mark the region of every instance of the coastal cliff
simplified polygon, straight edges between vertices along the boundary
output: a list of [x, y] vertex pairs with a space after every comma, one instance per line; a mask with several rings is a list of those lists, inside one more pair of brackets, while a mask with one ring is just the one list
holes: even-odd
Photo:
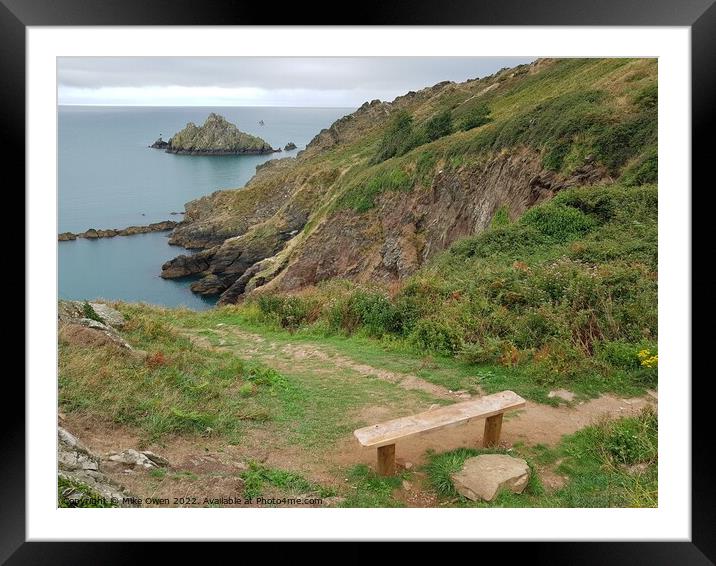
[[227, 155], [262, 154], [280, 151], [271, 147], [265, 140], [241, 131], [233, 124], [227, 121], [224, 117], [212, 112], [207, 118], [203, 125], [199, 126], [193, 123], [188, 123], [184, 129], [172, 136], [165, 146], [157, 145], [159, 140], [153, 144], [157, 147], [163, 147], [169, 153], [196, 155]]
[[187, 204], [185, 219], [170, 236], [171, 243], [204, 251], [169, 261], [162, 268], [163, 278], [202, 275], [191, 287], [197, 293], [221, 294], [219, 303], [234, 303], [248, 293], [264, 291], [295, 291], [335, 277], [389, 287], [414, 274], [431, 258], [461, 238], [478, 234], [490, 226], [499, 212], [510, 221], [568, 187], [586, 187], [614, 182], [638, 184], [656, 181], [656, 62], [644, 59], [545, 59], [463, 83], [445, 82], [384, 102], [374, 99], [319, 133], [296, 158], [267, 162], [243, 189], [217, 192]]

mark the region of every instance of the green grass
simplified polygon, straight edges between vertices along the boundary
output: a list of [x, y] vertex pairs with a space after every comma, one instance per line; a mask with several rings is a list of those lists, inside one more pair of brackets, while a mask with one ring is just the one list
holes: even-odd
[[[657, 416], [653, 410], [647, 408], [640, 415], [611, 421], [604, 421], [564, 437], [557, 447], [551, 448], [541, 445], [529, 447], [517, 446], [512, 450], [463, 448], [439, 454], [430, 454], [425, 469], [431, 486], [442, 500], [450, 500], [458, 506], [475, 507], [656, 507], [658, 495], [657, 468]], [[455, 489], [450, 476], [461, 469], [466, 459], [485, 453], [505, 453], [525, 459], [531, 467], [531, 477], [523, 493], [500, 492], [492, 502], [474, 502], [460, 496]], [[539, 477], [539, 467], [547, 465], [553, 466], [557, 461], [556, 471], [568, 478], [566, 484], [552, 493], [546, 491]]]
[[299, 474], [285, 470], [263, 466], [254, 462], [250, 462], [248, 470], [239, 474], [244, 483], [244, 496], [248, 498], [255, 498], [263, 495], [265, 486], [272, 486], [290, 494], [315, 494], [322, 498], [330, 497], [336, 494], [334, 490], [309, 481]]
[[[59, 373], [60, 405], [64, 411], [78, 411], [139, 428], [151, 439], [177, 433], [224, 436], [233, 442], [238, 440], [243, 429], [251, 424], [278, 418], [281, 411], [281, 400], [287, 397], [295, 398], [301, 395], [300, 386], [266, 368], [228, 353], [201, 348], [141, 307], [135, 306], [123, 309], [129, 320], [122, 334], [135, 346], [148, 352], [146, 359], [112, 348], [92, 349], [77, 345], [61, 344]], [[239, 392], [248, 383], [255, 388], [254, 396], [246, 397]]]
[[[60, 344], [60, 407], [67, 412], [77, 412], [135, 427], [151, 441], [177, 434], [222, 438], [232, 444], [241, 443], [243, 436], [255, 429], [271, 429], [283, 442], [318, 451], [366, 423], [360, 418], [360, 407], [401, 401], [405, 411], [433, 399], [421, 391], [406, 391], [392, 383], [347, 369], [336, 370], [330, 359], [296, 364], [290, 354], [274, 350], [266, 343], [259, 355], [251, 352], [262, 345], [216, 328], [220, 321], [232, 325], [237, 321], [230, 309], [198, 312], [119, 304], [128, 322], [121, 334], [135, 347], [147, 350], [148, 357], [143, 359], [114, 348], [94, 348], [65, 344]], [[282, 347], [292, 342], [290, 333], [276, 332], [277, 344]], [[188, 337], [192, 333], [207, 339], [215, 348], [200, 346]]]
[[376, 508], [404, 507], [404, 504], [393, 497], [393, 492], [402, 485], [403, 480], [408, 478], [410, 474], [404, 473], [389, 477], [378, 476], [373, 470], [362, 464], [353, 467], [347, 471], [348, 489], [346, 499], [339, 506], [349, 508]]

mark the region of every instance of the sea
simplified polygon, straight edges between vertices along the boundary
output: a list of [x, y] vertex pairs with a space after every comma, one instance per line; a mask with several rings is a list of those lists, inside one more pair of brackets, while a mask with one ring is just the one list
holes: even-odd
[[[137, 107], [59, 106], [58, 111], [58, 231], [82, 232], [90, 228], [105, 229], [147, 224], [164, 220], [180, 221], [186, 202], [221, 189], [240, 188], [255, 174], [256, 166], [271, 159], [296, 156], [318, 132], [346, 114], [353, 112], [355, 108], [221, 107]], [[210, 308], [217, 299], [194, 295], [189, 288], [192, 278], [165, 280], [159, 276], [162, 264], [177, 255], [191, 252], [168, 244], [168, 232], [159, 232], [132, 236], [58, 242], [58, 292], [61, 299], [81, 300], [104, 299], [203, 309]], [[195, 156], [171, 154], [147, 147], [161, 135], [166, 141], [190, 121], [200, 126], [211, 112], [219, 113], [243, 131], [260, 137], [276, 148], [295, 142], [297, 150], [264, 155], [238, 156]]]

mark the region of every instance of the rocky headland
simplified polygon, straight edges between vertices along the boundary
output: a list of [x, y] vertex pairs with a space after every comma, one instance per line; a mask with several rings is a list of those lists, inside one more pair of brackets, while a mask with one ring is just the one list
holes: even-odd
[[262, 154], [277, 152], [282, 149], [275, 149], [262, 138], [245, 133], [238, 129], [236, 125], [229, 122], [222, 116], [212, 112], [207, 118], [203, 125], [199, 126], [191, 122], [187, 124], [185, 128], [173, 135], [169, 141], [165, 142], [160, 138], [150, 147], [163, 148], [168, 153], [192, 155], [229, 155]]
[[168, 220], [141, 226], [132, 226], [122, 229], [99, 229], [91, 228], [84, 232], [79, 233], [67, 232], [60, 233], [58, 236], [58, 241], [71, 241], [80, 238], [90, 239], [109, 238], [120, 236], [128, 236], [153, 232], [157, 232], [173, 230], [180, 223]]
[[[196, 293], [220, 295], [219, 304], [234, 303], [249, 293], [292, 292], [335, 278], [390, 287], [415, 274], [426, 262], [461, 238], [475, 235], [490, 227], [499, 211], [510, 223], [536, 205], [571, 187], [587, 187], [639, 176], [648, 179], [654, 169], [655, 119], [651, 97], [657, 69], [650, 60], [543, 60], [461, 83], [443, 82], [389, 101], [372, 100], [320, 132], [295, 158], [275, 159], [261, 165], [244, 188], [219, 191], [187, 203], [184, 221], [170, 234], [170, 243], [201, 252], [176, 258], [162, 265], [162, 278], [201, 276], [191, 287]], [[570, 81], [581, 74], [591, 77], [588, 81]]]

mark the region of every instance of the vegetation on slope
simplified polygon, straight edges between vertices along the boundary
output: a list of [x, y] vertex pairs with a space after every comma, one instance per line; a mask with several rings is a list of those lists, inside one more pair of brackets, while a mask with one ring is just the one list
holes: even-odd
[[[497, 88], [480, 96], [458, 89], [414, 110], [400, 109], [393, 114], [369, 161], [372, 166], [363, 170], [349, 183], [347, 178], [340, 206], [364, 212], [366, 199], [354, 196], [357, 192], [373, 196], [385, 190], [396, 190], [395, 184], [382, 182], [381, 178], [409, 175], [428, 159], [435, 165], [443, 164], [453, 167], [460, 167], [505, 149], [527, 146], [541, 152], [544, 169], [568, 174], [586, 163], [596, 163], [605, 167], [614, 178], [624, 177], [624, 184], [634, 185], [656, 183], [657, 92], [655, 62], [648, 60], [559, 60], [537, 73], [528, 75], [525, 67], [517, 68], [516, 77], [495, 82]], [[419, 185], [419, 179], [413, 176], [410, 180], [400, 183], [397, 188], [404, 189]], [[419, 124], [417, 113], [433, 111], [432, 115]], [[389, 167], [375, 166], [392, 159]]]
[[[470, 364], [505, 367], [518, 373], [521, 379], [541, 391], [546, 387], [563, 386], [587, 393], [633, 387], [654, 387], [657, 380], [657, 368], [642, 363], [639, 352], [657, 353], [657, 188], [650, 185], [639, 187], [608, 186], [564, 191], [552, 200], [533, 208], [512, 224], [498, 210], [493, 227], [478, 236], [463, 239], [425, 266], [392, 295], [379, 289], [345, 283], [328, 283], [294, 296], [264, 294], [249, 300], [239, 311], [252, 312], [255, 319], [293, 331], [304, 327], [330, 334], [362, 334], [385, 340], [397, 340], [418, 351], [458, 358]], [[496, 386], [502, 387], [505, 380], [497, 379]]]

